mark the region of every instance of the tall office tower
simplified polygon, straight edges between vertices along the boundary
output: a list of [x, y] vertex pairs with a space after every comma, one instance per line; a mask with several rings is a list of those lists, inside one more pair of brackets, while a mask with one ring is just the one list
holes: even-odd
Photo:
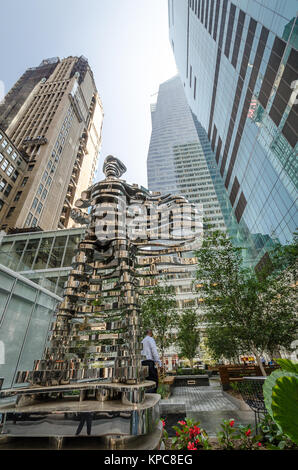
[[[158, 191], [165, 193], [181, 194], [190, 202], [199, 204], [203, 206], [203, 215], [204, 227], [210, 230], [228, 230], [233, 236], [238, 235], [233, 229], [237, 224], [231, 210], [231, 206], [214, 160], [214, 154], [205, 131], [196, 120], [187, 102], [180, 78], [176, 76], [160, 85], [156, 104], [151, 105], [152, 131], [147, 161], [148, 187], [150, 191]], [[199, 308], [202, 301], [199, 291], [195, 292], [193, 285], [196, 275], [196, 264], [189, 264], [183, 273], [159, 275], [158, 279], [161, 284], [168, 284], [174, 286], [178, 312], [186, 308]], [[169, 348], [166, 353], [170, 365], [176, 353], [175, 348]], [[193, 257], [191, 250], [186, 256]]]
[[297, 226], [297, 140], [298, 121], [297, 117], [298, 65], [298, 25], [296, 0], [279, 1], [259, 0], [242, 1], [238, 0], [169, 0], [169, 29], [170, 39], [188, 102], [198, 121], [206, 131], [215, 155], [215, 160], [238, 222], [250, 235], [250, 239], [258, 253], [255, 261], [266, 255], [267, 250], [276, 240], [284, 244], [292, 240], [292, 235]]
[[180, 77], [176, 76], [160, 85], [157, 103], [151, 106], [152, 132], [147, 161], [148, 190], [182, 194], [189, 202], [202, 204], [204, 221], [212, 229], [226, 230], [226, 225], [223, 215], [229, 204], [226, 200], [226, 195], [217, 178], [212, 149], [208, 140], [204, 134], [204, 130], [200, 127], [192, 113], [186, 99]]
[[98, 95], [92, 72], [87, 60], [82, 57], [69, 57], [61, 60], [57, 58], [43, 61], [39, 67], [28, 70], [14, 86], [5, 98], [2, 125], [7, 135], [18, 149], [25, 151], [29, 158], [27, 170], [20, 182], [18, 201], [13, 203], [1, 217], [1, 228], [16, 227], [39, 227], [44, 230], [71, 227], [70, 212], [74, 202], [83, 190], [91, 184], [95, 172], [101, 137], [103, 114], [102, 104]]

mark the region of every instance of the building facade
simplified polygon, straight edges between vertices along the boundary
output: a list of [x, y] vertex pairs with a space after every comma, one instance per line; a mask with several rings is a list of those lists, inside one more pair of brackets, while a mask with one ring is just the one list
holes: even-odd
[[55, 308], [62, 298], [45, 289], [6, 267], [0, 263], [0, 378], [4, 380], [2, 387], [9, 388], [14, 385], [16, 374], [20, 368], [32, 368], [35, 358], [42, 354], [46, 343], [50, 326], [54, 319]]
[[222, 0], [169, 0], [169, 33], [171, 43], [187, 100], [198, 122], [206, 132], [215, 156], [214, 162], [219, 172], [238, 224], [243, 228], [256, 252], [255, 264], [276, 241], [285, 244], [290, 242], [297, 227], [297, 145], [298, 35], [297, 2], [293, 0], [272, 2], [265, 0], [256, 1]]
[[33, 230], [26, 233], [16, 233], [3, 236], [0, 246], [0, 264], [28, 279], [51, 292], [62, 297], [64, 285], [72, 268], [72, 261], [75, 255], [78, 244], [84, 235], [87, 227], [78, 227], [69, 229], [48, 231], [38, 231], [38, 229]]
[[[152, 131], [147, 161], [148, 190], [164, 193], [181, 194], [190, 202], [200, 205], [202, 212], [204, 227], [209, 230], [220, 230], [224, 231], [233, 229], [233, 214], [231, 214], [231, 206], [214, 161], [214, 154], [205, 131], [198, 123], [187, 102], [182, 83], [178, 75], [160, 85], [156, 104], [151, 105]], [[196, 262], [191, 251], [185, 255], [190, 258], [190, 264], [181, 272], [173, 273], [164, 275], [162, 269], [157, 278], [161, 284], [167, 284], [174, 287], [178, 314], [189, 308], [199, 311], [202, 300], [199, 290], [195, 288], [196, 270]], [[175, 345], [166, 351], [169, 368], [177, 358], [177, 351]]]
[[21, 181], [23, 181], [23, 177], [27, 170], [28, 157], [24, 152], [20, 152], [14, 145], [13, 143], [0, 127], [0, 220], [8, 219], [11, 215], [10, 211], [12, 206], [20, 200], [22, 194]]
[[185, 96], [180, 78], [177, 76], [160, 85], [157, 102], [151, 107], [152, 131], [148, 154], [147, 163], [148, 189], [152, 191], [159, 191], [163, 193], [182, 194], [189, 202], [203, 205], [204, 222], [214, 229], [225, 229], [225, 223], [208, 165], [206, 160], [212, 152], [209, 142], [199, 138], [193, 117]]
[[86, 58], [82, 57], [70, 57], [60, 60], [56, 58], [44, 61], [38, 67], [29, 69], [14, 86], [7, 95], [1, 107], [2, 115], [0, 122], [7, 135], [18, 149], [25, 151], [29, 158], [28, 166], [20, 185], [22, 189], [19, 200], [9, 208], [9, 216], [1, 220], [2, 228], [15, 227], [38, 227], [44, 230], [49, 230], [74, 226], [69, 215], [74, 202], [85, 188], [91, 184], [95, 173], [101, 140], [101, 133], [103, 118], [103, 111], [94, 80], [92, 71]]

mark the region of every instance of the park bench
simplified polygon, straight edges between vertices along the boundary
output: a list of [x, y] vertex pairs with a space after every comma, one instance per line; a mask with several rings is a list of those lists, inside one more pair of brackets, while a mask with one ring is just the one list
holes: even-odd
[[[245, 366], [241, 365], [226, 365], [222, 366], [219, 366], [219, 371], [221, 383], [223, 390], [229, 390], [231, 383], [242, 382], [244, 377], [248, 377], [261, 376], [262, 374], [259, 366], [255, 365], [249, 365]], [[264, 366], [267, 375], [271, 375], [269, 374], [279, 366]]]

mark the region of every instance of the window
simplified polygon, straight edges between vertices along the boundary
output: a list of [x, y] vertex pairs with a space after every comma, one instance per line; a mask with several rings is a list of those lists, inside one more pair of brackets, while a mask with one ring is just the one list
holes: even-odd
[[6, 218], [9, 218], [11, 216], [15, 209], [15, 207], [11, 207], [8, 212], [6, 216]]
[[42, 199], [44, 200], [46, 198], [47, 194], [47, 190], [45, 188], [42, 194]]
[[47, 168], [50, 169], [51, 169], [52, 163], [50, 160], [47, 165]]
[[2, 210], [4, 203], [4, 201], [0, 199], [0, 212]]
[[9, 163], [8, 160], [4, 159], [3, 164], [2, 162], [1, 168], [4, 172], [5, 171]]
[[19, 175], [19, 173], [16, 169], [11, 177], [11, 178], [14, 183], [17, 179]]
[[32, 209], [35, 209], [36, 208], [38, 203], [38, 199], [35, 197], [32, 204]]
[[33, 217], [32, 213], [29, 213], [28, 217], [27, 215], [26, 224], [24, 225], [30, 226], [31, 221]]
[[37, 193], [38, 195], [42, 193], [44, 186], [41, 184], [40, 183]]
[[22, 182], [21, 187], [24, 187], [26, 184], [28, 180], [28, 177], [24, 177]]
[[7, 175], [10, 176], [11, 176], [12, 172], [13, 174], [14, 168], [11, 164], [7, 169], [6, 172]]
[[43, 207], [42, 203], [40, 201], [39, 203], [36, 211], [38, 215], [39, 214], [40, 214]]
[[4, 195], [7, 196], [10, 194], [12, 187], [10, 184], [7, 184], [6, 188], [4, 192]]
[[48, 173], [49, 172], [45, 171], [43, 176], [42, 181], [46, 181], [48, 177]]
[[36, 227], [37, 223], [37, 218], [34, 218], [32, 223], [32, 227]]
[[22, 192], [23, 191], [18, 191], [14, 199], [14, 201], [18, 201], [20, 199]]
[[0, 182], [0, 191], [1, 193], [4, 189], [7, 183], [5, 179], [2, 179]]
[[4, 139], [2, 143], [2, 147], [5, 148], [8, 144], [8, 142]]
[[52, 180], [52, 179], [49, 175], [46, 185], [49, 186], [51, 184]]
[[14, 151], [12, 154], [11, 158], [14, 160], [17, 158], [17, 153]]
[[6, 151], [7, 151], [7, 154], [10, 155], [13, 149], [10, 145], [9, 146]]
[[1, 133], [0, 132], [0, 141], [3, 137]]
[[2, 161], [4, 157], [2, 153], [0, 153], [0, 163]]
[[34, 167], [34, 164], [30, 164], [28, 167], [28, 171], [32, 171]]

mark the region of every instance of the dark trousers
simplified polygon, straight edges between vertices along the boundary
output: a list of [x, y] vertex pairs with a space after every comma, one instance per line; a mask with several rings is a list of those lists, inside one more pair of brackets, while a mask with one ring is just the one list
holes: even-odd
[[151, 389], [146, 391], [153, 393], [157, 393], [158, 383], [158, 373], [153, 360], [144, 360], [141, 365], [148, 366], [149, 370], [149, 375], [145, 378], [148, 380], [154, 381], [156, 384], [155, 388], [151, 390]]
[[87, 429], [87, 433], [88, 437], [91, 433], [92, 419], [92, 413], [85, 412], [87, 413], [82, 413], [80, 420], [80, 422], [76, 432], [76, 435], [79, 435], [82, 430], [85, 423], [86, 422]]

